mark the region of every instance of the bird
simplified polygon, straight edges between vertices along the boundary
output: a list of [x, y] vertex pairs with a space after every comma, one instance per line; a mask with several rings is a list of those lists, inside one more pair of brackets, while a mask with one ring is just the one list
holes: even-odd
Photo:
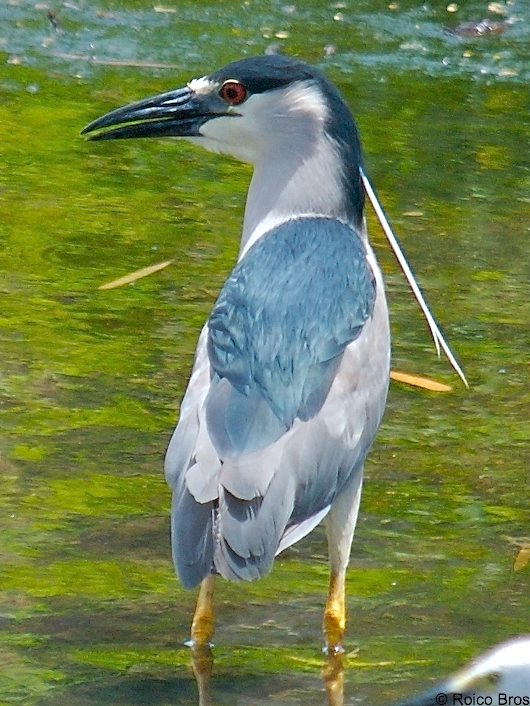
[[251, 581], [269, 574], [276, 556], [325, 521], [331, 572], [322, 625], [327, 653], [341, 653], [346, 629], [345, 578], [359, 509], [365, 460], [373, 443], [385, 409], [389, 381], [390, 351], [389, 319], [382, 274], [368, 239], [364, 211], [363, 159], [359, 132], [349, 107], [336, 87], [317, 69], [297, 59], [280, 55], [245, 57], [179, 88], [121, 107], [91, 122], [83, 131], [93, 141], [154, 137], [181, 138], [206, 149], [253, 165], [253, 173], [248, 190], [237, 262], [226, 280], [199, 337], [192, 372], [180, 408], [179, 419], [165, 456], [165, 474], [172, 491], [171, 528], [172, 554], [177, 575], [185, 589], [200, 586], [191, 628], [191, 646], [210, 645], [214, 630], [214, 584], [217, 575], [232, 581]]
[[530, 636], [522, 636], [508, 640], [498, 645], [479, 657], [468, 665], [420, 696], [400, 703], [399, 706], [440, 706], [440, 704], [466, 704], [475, 706], [493, 704], [497, 706], [530, 706]]

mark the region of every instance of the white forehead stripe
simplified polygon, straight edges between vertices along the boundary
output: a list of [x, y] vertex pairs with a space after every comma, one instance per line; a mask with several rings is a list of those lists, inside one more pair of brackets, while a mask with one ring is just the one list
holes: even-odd
[[203, 77], [191, 80], [187, 85], [190, 90], [199, 95], [205, 95], [211, 93], [218, 84], [207, 77], [203, 75]]

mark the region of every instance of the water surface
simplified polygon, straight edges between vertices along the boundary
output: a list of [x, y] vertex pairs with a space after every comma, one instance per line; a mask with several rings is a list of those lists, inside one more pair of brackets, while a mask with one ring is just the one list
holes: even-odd
[[[354, 111], [363, 136], [367, 166], [437, 316], [465, 367], [471, 386], [468, 392], [434, 354], [428, 335], [373, 218], [370, 232], [385, 274], [392, 316], [394, 368], [431, 376], [454, 385], [452, 394], [437, 395], [392, 384], [386, 416], [370, 459], [348, 582], [349, 627], [345, 665], [344, 703], [386, 704], [419, 689], [480, 651], [509, 636], [530, 631], [529, 568], [513, 569], [519, 548], [529, 541], [527, 370], [529, 193], [529, 5], [521, 0], [496, 7], [472, 0], [451, 13], [440, 3], [219, 2], [154, 5], [129, 0], [41, 5], [13, 0], [0, 7], [0, 539], [0, 704], [96, 706], [188, 704], [198, 702], [189, 651], [184, 646], [195, 597], [178, 586], [169, 560], [168, 495], [160, 467], [192, 360], [197, 334], [236, 256], [249, 167], [179, 144], [156, 142], [85, 144], [78, 132], [91, 119], [128, 101], [174, 87], [242, 55], [260, 53], [274, 46], [320, 66], [339, 86]], [[324, 704], [320, 625], [327, 580], [325, 537], [320, 529], [280, 557], [271, 576], [253, 585], [220, 584], [212, 698], [214, 704]], [[173, 266], [124, 288], [99, 292], [98, 285], [135, 270], [173, 257]], [[507, 23], [502, 34], [461, 39], [452, 32], [461, 22], [486, 18]]]

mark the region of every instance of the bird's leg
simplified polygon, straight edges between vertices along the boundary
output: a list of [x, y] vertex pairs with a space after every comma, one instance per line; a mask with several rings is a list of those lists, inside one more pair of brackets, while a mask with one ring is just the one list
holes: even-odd
[[214, 605], [214, 592], [215, 576], [212, 574], [203, 579], [201, 583], [191, 627], [191, 645], [194, 647], [200, 647], [209, 645], [213, 636], [215, 624]]
[[332, 570], [330, 576], [328, 595], [324, 613], [323, 626], [326, 644], [326, 651], [330, 654], [336, 654], [343, 651], [342, 645], [346, 626], [345, 593], [345, 576], [344, 572], [336, 572]]
[[324, 650], [329, 654], [335, 654], [343, 652], [343, 643], [346, 625], [345, 588], [345, 579], [360, 501], [362, 484], [362, 469], [358, 470], [355, 476], [349, 484], [336, 499], [326, 519], [326, 526], [330, 563], [330, 577], [328, 595], [324, 612], [323, 627], [326, 645]]

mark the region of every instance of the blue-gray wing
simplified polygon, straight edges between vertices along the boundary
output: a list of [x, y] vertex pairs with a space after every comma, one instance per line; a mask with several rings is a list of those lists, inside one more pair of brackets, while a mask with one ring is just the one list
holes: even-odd
[[295, 419], [308, 420], [316, 415], [324, 403], [346, 347], [357, 338], [373, 312], [376, 293], [374, 276], [367, 262], [365, 249], [359, 235], [347, 225], [333, 219], [308, 217], [290, 221], [275, 228], [257, 242], [236, 266], [223, 288], [208, 322], [208, 353], [213, 374], [206, 404], [208, 432], [221, 459], [252, 453], [273, 443], [292, 426]]
[[182, 406], [179, 422], [166, 456], [166, 476], [173, 490], [172, 539], [175, 566], [184, 585], [192, 587], [213, 569], [228, 579], [251, 580], [270, 571], [275, 554], [308, 533], [352, 483], [359, 485], [363, 462], [375, 435], [384, 407], [389, 373], [389, 337], [387, 312], [381, 276], [370, 248], [356, 231], [330, 218], [296, 218], [268, 232], [244, 255], [226, 282], [199, 341], [194, 368]]

